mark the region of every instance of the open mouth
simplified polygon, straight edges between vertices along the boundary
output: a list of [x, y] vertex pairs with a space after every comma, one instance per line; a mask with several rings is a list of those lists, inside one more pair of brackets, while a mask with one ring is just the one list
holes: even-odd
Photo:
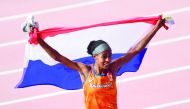
[[108, 67], [110, 63], [104, 63], [103, 65], [106, 69]]

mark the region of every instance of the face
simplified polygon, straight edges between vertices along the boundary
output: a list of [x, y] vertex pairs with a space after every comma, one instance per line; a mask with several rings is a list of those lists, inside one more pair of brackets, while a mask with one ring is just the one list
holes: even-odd
[[104, 69], [108, 69], [109, 67], [109, 65], [112, 59], [112, 54], [111, 50], [106, 50], [108, 51], [105, 51], [96, 55], [94, 55], [95, 60], [97, 65], [99, 66], [97, 67]]

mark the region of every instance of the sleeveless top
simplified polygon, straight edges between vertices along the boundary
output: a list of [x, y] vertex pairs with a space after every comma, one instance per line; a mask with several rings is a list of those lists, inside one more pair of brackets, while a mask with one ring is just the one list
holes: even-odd
[[85, 101], [85, 108], [88, 109], [117, 109], [117, 92], [116, 83], [116, 79], [109, 70], [108, 72], [107, 70], [107, 74], [106, 74], [102, 76], [96, 74], [94, 70], [92, 65], [91, 64], [91, 69], [86, 80], [83, 85]]

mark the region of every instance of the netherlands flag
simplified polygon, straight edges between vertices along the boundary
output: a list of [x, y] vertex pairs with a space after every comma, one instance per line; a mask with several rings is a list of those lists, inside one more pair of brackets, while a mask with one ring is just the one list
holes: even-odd
[[[159, 19], [161, 19], [161, 16], [156, 16], [152, 17], [145, 17], [135, 18], [124, 20], [109, 22], [79, 27], [69, 28], [51, 28], [44, 30], [38, 32], [47, 43], [61, 54], [70, 59], [74, 61], [81, 62], [88, 65], [94, 63], [93, 58], [87, 54], [87, 47], [90, 41], [94, 40], [98, 40], [100, 39], [106, 41], [111, 46], [112, 50], [112, 58], [113, 60], [122, 56], [144, 36], [150, 31]], [[53, 85], [65, 89], [69, 90], [82, 89], [82, 83], [78, 72], [67, 67], [51, 58], [41, 47], [41, 46], [31, 39], [26, 45], [25, 54], [25, 66], [22, 78], [16, 88], [21, 88], [38, 85]], [[142, 52], [136, 55], [131, 61], [126, 64], [122, 66], [122, 68], [118, 71], [117, 76], [119, 76], [126, 72], [136, 72], [139, 68], [147, 49], [146, 47]], [[37, 34], [35, 32], [29, 35], [32, 36]]]

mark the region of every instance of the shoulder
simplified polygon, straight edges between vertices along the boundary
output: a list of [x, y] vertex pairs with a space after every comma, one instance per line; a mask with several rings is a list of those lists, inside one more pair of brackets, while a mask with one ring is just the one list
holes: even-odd
[[83, 72], [86, 71], [91, 67], [88, 65], [80, 62], [76, 62], [78, 67], [82, 70], [79, 72]]
[[87, 79], [89, 74], [91, 70], [91, 69], [90, 65], [82, 64], [84, 63], [77, 62], [77, 63], [79, 66], [81, 70], [79, 72], [82, 82], [86, 81], [86, 79]]
[[113, 63], [111, 63], [109, 67], [109, 70], [114, 77], [118, 76], [117, 75], [117, 70]]
[[83, 64], [85, 63], [77, 62], [77, 64], [80, 69], [79, 73], [86, 76], [90, 70], [91, 68], [91, 66], [89, 65]]

